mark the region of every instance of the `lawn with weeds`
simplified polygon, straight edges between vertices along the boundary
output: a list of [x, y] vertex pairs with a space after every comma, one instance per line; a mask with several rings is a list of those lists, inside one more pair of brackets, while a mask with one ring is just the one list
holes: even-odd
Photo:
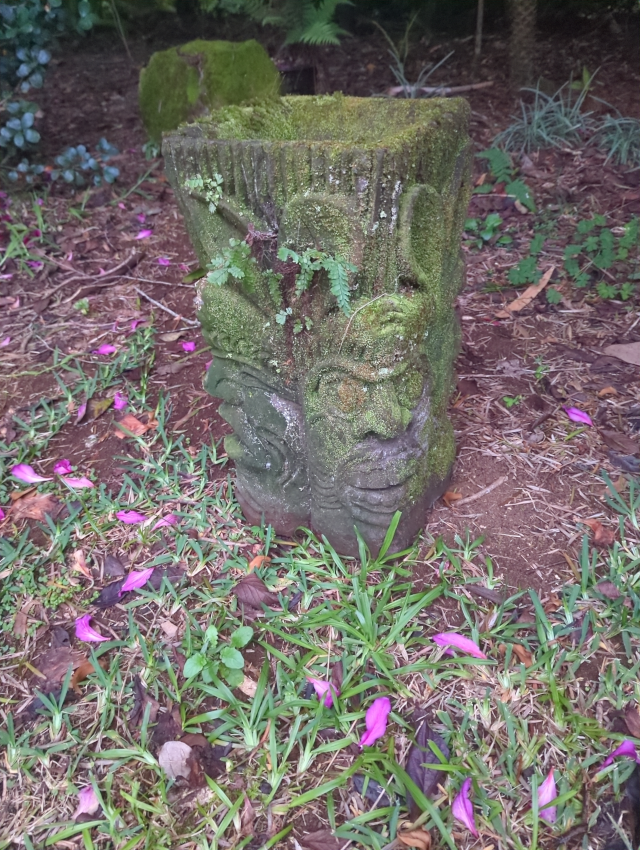
[[[156, 425], [135, 438], [141, 456], [128, 458], [119, 491], [100, 483], [77, 490], [64, 484], [65, 475], [37, 483], [37, 496], [57, 502], [59, 512], [44, 508], [41, 520], [14, 518], [15, 506], [33, 494], [16, 499], [3, 524], [3, 663], [0, 743], [4, 750], [0, 847], [168, 848], [371, 847], [528, 848], [613, 846], [612, 841], [632, 841], [628, 813], [637, 760], [625, 757], [604, 761], [625, 739], [639, 745], [640, 594], [639, 491], [632, 478], [626, 499], [610, 483], [610, 506], [619, 514], [619, 541], [604, 549], [591, 548], [585, 535], [578, 563], [570, 563], [575, 580], [543, 594], [504, 587], [477, 540], [457, 538], [453, 546], [427, 538], [401, 555], [387, 555], [394, 524], [377, 559], [362, 545], [359, 559], [344, 559], [310, 532], [293, 542], [275, 538], [270, 528], [245, 527], [229, 483], [217, 471], [227, 462], [212, 443], [193, 450], [167, 428], [172, 398], [163, 394], [149, 413]], [[30, 424], [29, 450], [19, 450], [12, 459], [39, 461], [53, 427], [45, 409]], [[86, 397], [101, 384], [77, 379], [69, 398]], [[417, 562], [428, 577], [420, 588], [410, 579]], [[130, 341], [133, 352], [144, 353], [145, 334]], [[146, 404], [143, 394], [132, 402], [139, 417]], [[106, 384], [118, 376], [98, 370]], [[468, 808], [461, 815], [461, 788]]]

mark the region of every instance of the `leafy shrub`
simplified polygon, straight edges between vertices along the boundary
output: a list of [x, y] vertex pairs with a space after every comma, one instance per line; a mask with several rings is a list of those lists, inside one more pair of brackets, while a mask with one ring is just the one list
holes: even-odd
[[593, 129], [594, 124], [590, 113], [581, 111], [588, 91], [585, 89], [577, 95], [567, 86], [563, 86], [552, 96], [548, 96], [538, 89], [525, 89], [533, 94], [533, 103], [521, 102], [521, 116], [495, 138], [494, 143], [508, 151], [527, 152], [550, 147], [562, 147], [580, 142], [588, 132]]
[[[524, 206], [532, 212], [536, 211], [535, 204], [530, 189], [521, 179], [517, 178], [517, 171], [514, 167], [510, 156], [504, 151], [495, 147], [477, 153], [477, 157], [488, 161], [491, 174], [495, 177], [496, 183], [505, 183], [505, 193], [514, 197]], [[485, 183], [476, 188], [476, 192], [481, 193], [491, 191], [492, 185]]]
[[629, 117], [606, 115], [603, 120], [602, 124], [595, 133], [593, 139], [599, 147], [607, 151], [607, 161], [612, 160], [618, 164], [640, 166], [640, 120]]
[[564, 253], [564, 270], [576, 288], [584, 288], [595, 282], [598, 293], [603, 299], [616, 297], [627, 301], [635, 291], [635, 284], [623, 278], [637, 278], [639, 226], [640, 222], [639, 218], [634, 218], [621, 229], [609, 229], [605, 216], [597, 215], [592, 218], [578, 222], [573, 242], [566, 246]]

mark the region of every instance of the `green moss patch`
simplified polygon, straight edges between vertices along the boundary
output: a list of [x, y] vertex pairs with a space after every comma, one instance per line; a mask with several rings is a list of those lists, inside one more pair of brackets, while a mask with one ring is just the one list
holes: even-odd
[[184, 45], [154, 53], [147, 67], [141, 72], [139, 94], [141, 115], [150, 139], [159, 143], [163, 132], [175, 129], [180, 124], [224, 106], [250, 101], [261, 101], [274, 99], [279, 95], [280, 75], [263, 47], [254, 40], [239, 42], [195, 40]]

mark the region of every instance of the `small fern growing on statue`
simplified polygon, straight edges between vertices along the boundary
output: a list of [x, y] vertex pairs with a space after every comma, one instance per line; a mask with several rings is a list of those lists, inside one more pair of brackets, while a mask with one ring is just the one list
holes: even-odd
[[311, 284], [315, 273], [324, 270], [327, 274], [330, 284], [330, 290], [336, 298], [339, 307], [346, 316], [350, 315], [350, 300], [349, 273], [355, 273], [358, 268], [338, 255], [334, 256], [315, 249], [307, 249], [300, 254], [290, 249], [282, 247], [278, 252], [278, 258], [282, 261], [291, 260], [299, 266], [300, 270], [296, 277], [295, 295], [299, 297]]
[[228, 283], [230, 279], [248, 282], [247, 272], [249, 264], [255, 263], [250, 253], [250, 246], [243, 240], [229, 239], [229, 248], [223, 249], [221, 253], [214, 258], [208, 266], [209, 271], [206, 277], [208, 282], [220, 286]]

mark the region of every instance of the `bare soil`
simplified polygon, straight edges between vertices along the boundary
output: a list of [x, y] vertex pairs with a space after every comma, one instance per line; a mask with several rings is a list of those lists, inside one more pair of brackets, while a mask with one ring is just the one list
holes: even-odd
[[[624, 490], [626, 483], [618, 456], [602, 438], [603, 429], [639, 439], [640, 371], [602, 353], [607, 344], [640, 341], [638, 302], [608, 302], [564, 288], [562, 303], [553, 307], [540, 297], [510, 320], [495, 315], [516, 293], [505, 287], [507, 270], [525, 251], [533, 232], [534, 216], [518, 212], [510, 200], [494, 195], [474, 195], [470, 216], [497, 211], [514, 230], [514, 248], [467, 248], [468, 282], [458, 301], [464, 339], [458, 363], [459, 382], [450, 407], [459, 445], [449, 500], [436, 504], [426, 520], [427, 538], [484, 537], [483, 550], [508, 585], [548, 590], [563, 583], [571, 573], [584, 529], [579, 523], [592, 517], [614, 526], [604, 497], [603, 470]], [[198, 330], [182, 321], [195, 319], [192, 286], [181, 283], [186, 271], [197, 265], [160, 160], [146, 162], [140, 148], [146, 139], [137, 110], [137, 74], [155, 48], [191, 37], [176, 31], [129, 43], [133, 63], [115, 37], [105, 36], [69, 48], [56, 57], [39, 100], [44, 112], [42, 132], [48, 157], [70, 143], [95, 144], [102, 135], [119, 147], [120, 178], [115, 187], [68, 194], [52, 191], [44, 213], [57, 223], [45, 252], [54, 262], [30, 278], [17, 273], [1, 282], [0, 336], [13, 338], [2, 354], [6, 373], [0, 388], [0, 418], [59, 391], [51, 371], [36, 374], [51, 364], [52, 349], [85, 353], [105, 341], [119, 343], [130, 320], [153, 316], [159, 339], [150, 387], [172, 393], [171, 425], [195, 446], [229, 432], [201, 385], [208, 356]], [[577, 220], [600, 212], [618, 226], [640, 212], [637, 171], [604, 163], [604, 153], [587, 147], [532, 154], [523, 175], [535, 196], [540, 218], [553, 223], [541, 261], [561, 267], [563, 248]], [[538, 47], [542, 76], [559, 85], [585, 66], [599, 69], [595, 91], [626, 115], [637, 115], [640, 104], [637, 47], [631, 34], [605, 30], [543, 33]], [[484, 150], [518, 107], [506, 79], [506, 44], [500, 36], [490, 36], [480, 65], [473, 67], [471, 41], [464, 39], [420, 45], [413, 64], [436, 61], [452, 49], [456, 54], [429, 82], [456, 85], [493, 80], [491, 87], [467, 93], [472, 107], [471, 133], [476, 150]], [[385, 40], [376, 33], [314, 51], [316, 91], [371, 96], [394, 84]], [[50, 458], [71, 457], [78, 466], [94, 465], [101, 480], [115, 485], [121, 475], [119, 458], [128, 446], [114, 436], [111, 412], [84, 426], [67, 425], [50, 446]], [[578, 407], [590, 414], [597, 426], [581, 430], [567, 419], [561, 405]], [[101, 273], [132, 257], [130, 270], [104, 285]], [[502, 483], [475, 500], [456, 507], [455, 495], [472, 496], [500, 479]], [[309, 62], [309, 54], [279, 52], [282, 61]], [[86, 296], [90, 314], [83, 318], [71, 305]], [[197, 352], [186, 355], [180, 346], [183, 340], [195, 340]], [[183, 329], [180, 339], [164, 342], [161, 335]], [[154, 232], [143, 241], [135, 238], [142, 226]], [[69, 214], [69, 207], [84, 208], [85, 218]], [[145, 296], [161, 303], [174, 314], [155, 308]], [[483, 161], [476, 161], [476, 178], [481, 180]], [[274, 37], [259, 34], [273, 48]], [[168, 258], [170, 266], [159, 265], [158, 257]], [[504, 397], [519, 399], [507, 408]], [[563, 284], [558, 270], [552, 280]]]

